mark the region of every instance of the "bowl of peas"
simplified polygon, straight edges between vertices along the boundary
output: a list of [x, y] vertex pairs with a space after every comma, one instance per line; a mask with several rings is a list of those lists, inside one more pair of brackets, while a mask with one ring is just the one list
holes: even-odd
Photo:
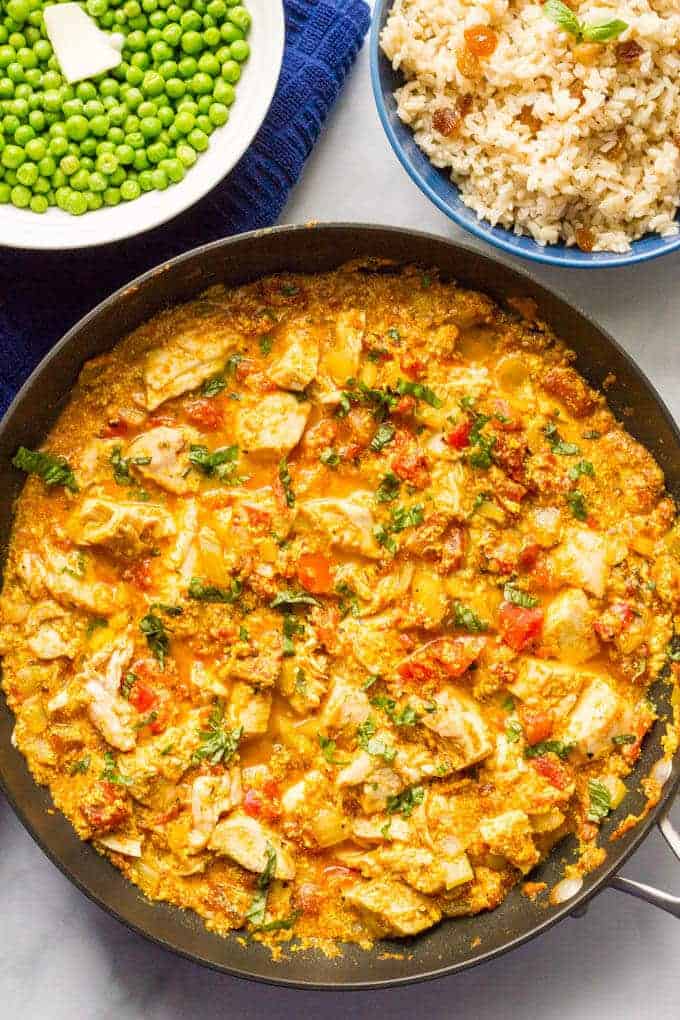
[[49, 39], [44, 17], [45, 8], [68, 0], [0, 0], [0, 245], [26, 249], [72, 249], [108, 243], [143, 232], [174, 217], [208, 193], [240, 160], [265, 118], [279, 78], [285, 37], [282, 0], [79, 0], [80, 7], [121, 52], [120, 64], [100, 74], [69, 83]]

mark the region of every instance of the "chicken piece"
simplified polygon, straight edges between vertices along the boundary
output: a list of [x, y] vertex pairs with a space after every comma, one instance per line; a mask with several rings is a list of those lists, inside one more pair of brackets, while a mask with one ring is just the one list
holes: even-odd
[[285, 791], [281, 799], [281, 804], [287, 824], [287, 831], [298, 839], [310, 850], [318, 850], [341, 843], [349, 837], [351, 832], [350, 819], [345, 815], [341, 798], [324, 774], [317, 770], [311, 770], [299, 781]]
[[630, 733], [634, 728], [635, 713], [633, 707], [619, 697], [606, 681], [595, 676], [584, 690], [570, 717], [562, 735], [562, 740], [567, 744], [573, 744], [585, 755], [592, 757], [611, 750], [613, 737], [626, 733]]
[[191, 665], [190, 670], [190, 677], [191, 683], [201, 691], [220, 697], [226, 698], [229, 693], [229, 686], [223, 680], [216, 676], [214, 670], [199, 660], [194, 660]]
[[389, 674], [403, 658], [404, 647], [400, 639], [398, 628], [399, 619], [393, 610], [375, 616], [364, 618], [346, 617], [341, 623], [338, 629], [338, 637], [344, 653], [370, 674]]
[[131, 751], [135, 746], [138, 737], [135, 725], [137, 714], [131, 705], [119, 693], [122, 674], [132, 658], [134, 647], [132, 641], [124, 637], [90, 657], [76, 679], [82, 684], [89, 698], [89, 713], [91, 721], [110, 745], [122, 751]]
[[307, 402], [300, 402], [292, 394], [280, 392], [261, 395], [255, 404], [243, 401], [239, 406], [235, 425], [237, 440], [242, 449], [247, 452], [280, 456], [289, 452], [296, 446], [303, 434], [312, 406]]
[[396, 877], [400, 878], [413, 888], [422, 893], [432, 895], [451, 889], [470, 881], [475, 877], [466, 853], [459, 854], [455, 859], [442, 857], [425, 848], [392, 844], [376, 851], [375, 856], [385, 870]]
[[342, 675], [336, 675], [333, 680], [329, 695], [320, 717], [324, 727], [338, 729], [348, 726], [356, 727], [366, 720], [371, 712], [368, 696], [364, 690], [351, 684]]
[[156, 805], [162, 809], [166, 804], [157, 804], [158, 800], [164, 801], [169, 793], [171, 798], [175, 796], [177, 782], [191, 765], [193, 755], [200, 745], [200, 731], [205, 728], [201, 723], [200, 709], [195, 709], [190, 712], [180, 725], [170, 727], [138, 748], [124, 760], [128, 784], [126, 788], [136, 800], [149, 806]]
[[537, 507], [527, 513], [527, 519], [530, 523], [529, 533], [533, 541], [543, 548], [550, 548], [556, 545], [560, 541], [563, 529], [561, 511], [556, 507]]
[[277, 338], [274, 356], [268, 365], [268, 375], [280, 388], [287, 390], [302, 391], [315, 378], [319, 360], [319, 342], [314, 330], [304, 322], [286, 323], [281, 329]]
[[193, 824], [188, 836], [187, 842], [190, 853], [196, 853], [206, 846], [221, 815], [230, 811], [242, 801], [241, 775], [239, 767], [234, 767], [220, 776], [200, 776], [193, 781], [191, 797], [192, 819]]
[[553, 600], [545, 612], [542, 643], [547, 652], [564, 662], [576, 665], [587, 661], [598, 653], [599, 645], [594, 629], [596, 614], [591, 608], [584, 592], [580, 589], [574, 588], [560, 592]]
[[393, 935], [399, 937], [414, 935], [435, 924], [441, 919], [442, 913], [436, 904], [425, 896], [411, 889], [405, 883], [388, 878], [380, 878], [365, 882], [359, 882], [347, 889], [344, 894], [345, 902], [357, 909], [365, 922], [380, 936]]
[[133, 466], [141, 475], [169, 492], [179, 495], [184, 495], [197, 489], [199, 480], [190, 470], [191, 465], [188, 459], [189, 445], [187, 433], [183, 429], [164, 426], [157, 426], [135, 438], [128, 448], [128, 457], [133, 460]]
[[147, 503], [113, 500], [101, 497], [87, 497], [72, 513], [67, 523], [67, 532], [76, 545], [83, 546], [102, 545], [123, 556], [138, 557], [159, 541], [175, 534], [175, 526], [172, 516], [161, 506]]
[[239, 339], [222, 328], [214, 326], [212, 335], [207, 335], [207, 330], [205, 326], [192, 330], [188, 330], [175, 336], [163, 346], [155, 348], [148, 355], [144, 373], [144, 381], [146, 388], [146, 408], [151, 411], [167, 400], [197, 387], [210, 377], [219, 373], [223, 368], [227, 356], [237, 345]]
[[360, 361], [366, 322], [366, 313], [362, 310], [350, 310], [337, 314], [334, 335], [329, 339], [321, 353], [318, 368], [318, 383], [315, 388], [315, 396], [322, 403], [337, 403], [348, 379], [355, 377], [359, 371]]
[[577, 669], [570, 665], [526, 657], [521, 659], [518, 666], [518, 678], [510, 686], [510, 691], [528, 707], [554, 711], [558, 718], [566, 715], [573, 709], [585, 680], [594, 676], [592, 673]]
[[589, 414], [596, 406], [596, 397], [584, 381], [573, 368], [566, 366], [556, 366], [544, 374], [541, 380], [541, 384], [544, 390], [561, 401], [574, 417], [581, 418]]
[[248, 738], [266, 733], [268, 726], [272, 703], [272, 696], [270, 692], [257, 690], [249, 684], [244, 682], [236, 682], [232, 688], [227, 709], [227, 717], [232, 728], [242, 728], [242, 738]]
[[142, 840], [134, 837], [116, 836], [111, 836], [99, 837], [97, 842], [106, 848], [116, 853], [135, 858], [140, 858], [142, 855]]
[[356, 616], [372, 616], [391, 604], [400, 600], [409, 590], [414, 574], [413, 564], [406, 562], [394, 565], [388, 574], [382, 574], [379, 566], [350, 561], [339, 565], [334, 576], [336, 591], [340, 585], [346, 585], [356, 594], [363, 604], [357, 607]]
[[355, 786], [365, 782], [370, 776], [376, 766], [376, 760], [369, 755], [366, 751], [360, 750], [351, 756], [347, 764], [341, 770], [336, 777], [335, 783], [339, 788]]
[[411, 828], [406, 820], [395, 815], [391, 816], [385, 815], [375, 815], [369, 818], [356, 817], [352, 822], [352, 837], [361, 843], [380, 844], [389, 841], [407, 842], [412, 836]]
[[302, 517], [316, 532], [322, 531], [334, 547], [346, 552], [359, 554], [372, 559], [380, 559], [383, 554], [374, 537], [373, 530], [375, 522], [372, 512], [373, 496], [369, 491], [358, 491], [348, 498], [326, 498], [303, 500], [299, 501], [299, 510]]
[[295, 655], [282, 658], [279, 685], [281, 693], [287, 698], [295, 712], [303, 716], [318, 708], [328, 688], [328, 656], [318, 650], [316, 636], [307, 633], [303, 639], [295, 642]]
[[226, 819], [218, 822], [208, 842], [208, 848], [232, 859], [246, 870], [257, 873], [264, 872], [268, 862], [268, 851], [273, 850], [276, 856], [274, 871], [275, 878], [287, 881], [295, 877], [295, 867], [292, 854], [275, 833], [260, 822], [240, 811], [236, 811]]
[[462, 463], [449, 464], [444, 459], [437, 459], [432, 467], [431, 480], [432, 510], [448, 519], [464, 517], [462, 509], [468, 483]]
[[63, 657], [73, 658], [77, 651], [78, 643], [74, 638], [64, 637], [53, 622], [45, 622], [40, 625], [33, 635], [27, 639], [27, 646], [36, 657], [45, 660], [51, 660]]
[[482, 838], [489, 846], [491, 852], [503, 856], [525, 875], [539, 862], [540, 855], [533, 841], [531, 825], [525, 812], [520, 810], [510, 810], [494, 817], [482, 820], [479, 827]]
[[29, 593], [35, 596], [39, 595], [43, 586], [60, 603], [77, 607], [99, 616], [109, 616], [123, 603], [123, 593], [119, 586], [88, 580], [77, 560], [59, 553], [56, 549], [45, 547], [41, 555], [25, 552], [19, 564], [19, 574]]
[[600, 534], [586, 528], [573, 527], [566, 530], [564, 540], [551, 554], [549, 566], [556, 579], [564, 583], [573, 585], [584, 589], [598, 598], [604, 597], [608, 573], [608, 553], [606, 541]]
[[463, 692], [446, 685], [432, 697], [437, 709], [433, 711], [423, 710], [422, 722], [429, 730], [446, 739], [448, 745], [447, 751], [456, 769], [465, 768], [489, 755], [493, 749], [493, 744], [486, 724], [473, 699]]
[[389, 767], [380, 767], [379, 759], [372, 759], [373, 768], [362, 788], [359, 800], [362, 812], [367, 815], [385, 811], [388, 801], [402, 791], [406, 785], [404, 779], [393, 769]]

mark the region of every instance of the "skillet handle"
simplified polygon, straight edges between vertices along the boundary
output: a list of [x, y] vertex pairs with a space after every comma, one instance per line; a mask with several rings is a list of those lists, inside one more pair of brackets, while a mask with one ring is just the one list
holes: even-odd
[[[646, 901], [666, 911], [676, 917], [680, 919], [680, 896], [676, 896], [648, 885], [631, 880], [621, 876], [615, 876], [609, 885], [613, 888], [619, 890]], [[669, 846], [680, 861], [680, 833], [676, 830], [669, 817], [670, 805], [668, 805], [659, 820], [659, 827]]]

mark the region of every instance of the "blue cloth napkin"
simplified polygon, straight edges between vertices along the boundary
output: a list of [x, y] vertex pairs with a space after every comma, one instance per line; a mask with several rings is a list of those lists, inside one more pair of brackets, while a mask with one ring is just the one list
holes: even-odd
[[136, 238], [92, 250], [55, 253], [24, 253], [0, 248], [0, 413], [4, 412], [27, 375], [54, 343], [82, 315], [118, 287], [159, 262], [198, 245], [228, 235], [271, 225], [277, 220], [351, 68], [371, 21], [365, 0], [284, 0], [287, 36], [282, 72], [271, 110], [249, 150], [228, 177], [199, 203], [170, 223]]

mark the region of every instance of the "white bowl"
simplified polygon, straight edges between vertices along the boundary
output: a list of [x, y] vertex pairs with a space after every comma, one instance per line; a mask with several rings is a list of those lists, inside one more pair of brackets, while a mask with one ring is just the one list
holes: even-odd
[[184, 180], [161, 191], [147, 192], [134, 201], [89, 212], [81, 216], [72, 216], [55, 207], [41, 215], [9, 205], [0, 205], [0, 245], [21, 249], [46, 250], [73, 249], [105, 244], [141, 233], [167, 221], [195, 203], [223, 179], [241, 158], [264, 121], [273, 97], [281, 70], [285, 38], [285, 26], [282, 0], [246, 0], [253, 21], [248, 39], [251, 46], [251, 54], [236, 89], [236, 98], [227, 124], [212, 133], [209, 147], [188, 172]]

